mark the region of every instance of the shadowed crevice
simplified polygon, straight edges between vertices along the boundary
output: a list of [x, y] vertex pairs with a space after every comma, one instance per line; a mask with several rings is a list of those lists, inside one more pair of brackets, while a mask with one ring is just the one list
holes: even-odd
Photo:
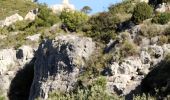
[[32, 61], [24, 66], [23, 69], [19, 70], [16, 75], [11, 82], [9, 89], [8, 96], [9, 100], [28, 100], [30, 89], [33, 79], [34, 73], [34, 65], [35, 59], [32, 59]]

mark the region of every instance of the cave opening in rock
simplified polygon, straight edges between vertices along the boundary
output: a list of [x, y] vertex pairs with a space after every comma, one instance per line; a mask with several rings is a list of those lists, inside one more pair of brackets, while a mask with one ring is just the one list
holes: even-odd
[[34, 65], [35, 59], [31, 59], [33, 60], [29, 62], [31, 63], [26, 64], [23, 68], [18, 71], [15, 76], [11, 82], [8, 93], [8, 96], [9, 100], [28, 100], [29, 96], [29, 94], [32, 83], [34, 75]]

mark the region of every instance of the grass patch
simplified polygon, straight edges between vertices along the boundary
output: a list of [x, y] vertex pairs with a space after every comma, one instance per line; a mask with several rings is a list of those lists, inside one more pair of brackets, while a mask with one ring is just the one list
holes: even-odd
[[30, 1], [26, 0], [0, 0], [0, 20], [5, 19], [6, 17], [11, 15], [17, 13], [24, 17], [25, 17], [26, 14], [31, 10], [37, 8], [37, 5]]

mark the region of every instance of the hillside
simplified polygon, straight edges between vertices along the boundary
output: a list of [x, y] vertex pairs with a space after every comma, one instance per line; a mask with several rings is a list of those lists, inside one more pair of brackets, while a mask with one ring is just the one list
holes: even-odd
[[18, 13], [22, 16], [24, 16], [31, 10], [36, 8], [37, 6], [37, 5], [28, 0], [1, 0], [0, 3], [0, 20], [4, 19], [4, 18], [13, 14]]
[[46, 100], [169, 100], [170, 90], [170, 25], [170, 0], [156, 0], [152, 1], [144, 0], [126, 0], [116, 4], [109, 6], [108, 11], [104, 11], [93, 15], [88, 15], [90, 8], [86, 7], [81, 11], [73, 11], [68, 9], [64, 9], [54, 14], [52, 9], [48, 8], [47, 5], [35, 3], [23, 0], [0, 0], [0, 13], [4, 14], [0, 18], [0, 90], [0, 100], [35, 100], [39, 99]]

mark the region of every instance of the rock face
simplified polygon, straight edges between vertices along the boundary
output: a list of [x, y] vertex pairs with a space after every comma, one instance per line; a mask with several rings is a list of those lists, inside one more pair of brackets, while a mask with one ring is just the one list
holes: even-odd
[[6, 19], [0, 22], [2, 24], [0, 26], [4, 27], [5, 26], [9, 26], [14, 23], [18, 21], [22, 21], [23, 19], [23, 17], [16, 13], [17, 14], [12, 15], [8, 17], [6, 17]]
[[41, 34], [34, 34], [36, 35], [28, 36], [25, 38], [28, 40], [38, 42], [40, 38]]
[[12, 49], [2, 49], [4, 50], [0, 50], [0, 75], [4, 73], [9, 69], [10, 69], [10, 67], [15, 65], [16, 63], [16, 51]]
[[87, 61], [89, 57], [92, 53], [94, 49], [95, 44], [93, 43], [91, 38], [87, 38], [71, 35], [67, 35], [65, 36], [61, 36], [57, 37], [53, 40], [52, 41], [48, 40], [45, 41], [41, 44], [40, 45], [36, 55], [35, 67], [34, 71], [35, 74], [32, 86], [31, 88], [29, 100], [33, 100], [37, 97], [40, 97], [47, 100], [49, 92], [54, 91], [60, 91], [67, 92], [74, 89], [78, 74], [80, 73], [80, 69], [85, 66], [85, 62]]
[[[126, 95], [130, 93], [132, 91], [136, 89], [136, 87], [140, 85], [142, 80], [153, 68], [155, 66], [161, 62], [165, 58], [168, 53], [166, 52], [170, 52], [169, 46], [168, 45], [170, 44], [164, 44], [163, 46], [153, 45], [149, 45], [141, 48], [140, 55], [139, 57], [134, 57], [134, 56], [126, 58], [121, 62], [112, 62], [112, 64], [108, 67], [110, 68], [108, 71], [111, 70], [110, 74], [111, 75], [107, 76], [107, 88], [111, 93], [115, 93], [115, 92], [121, 95]], [[106, 72], [108, 73], [107, 71]]]
[[142, 76], [138, 76], [137, 70], [142, 69], [142, 63], [140, 59], [135, 57], [128, 57], [130, 58], [126, 58], [121, 64], [119, 64], [115, 62], [109, 67], [111, 67], [112, 75], [108, 77], [107, 78], [108, 81], [106, 86], [108, 90], [112, 93], [115, 92], [121, 95], [125, 95], [127, 94], [136, 88], [140, 83], [141, 79], [140, 77], [144, 77]]
[[169, 5], [165, 3], [161, 3], [163, 4], [159, 4], [156, 9], [156, 11], [162, 13], [166, 11], [170, 11], [170, 5]]
[[33, 9], [35, 10], [30, 10], [32, 11], [28, 12], [24, 19], [25, 20], [27, 20], [34, 21], [36, 16], [38, 12], [38, 9]]
[[148, 3], [150, 1], [148, 0], [140, 0], [140, 2], [144, 2]]
[[24, 65], [29, 62], [33, 59], [35, 50], [31, 47], [29, 46], [24, 45], [20, 47], [17, 51], [17, 52], [16, 56], [18, 61], [20, 65]]
[[34, 56], [34, 51], [32, 47], [24, 45], [25, 46], [20, 47], [18, 50], [10, 49], [4, 49], [0, 50], [0, 92], [3, 92], [6, 97], [7, 93], [7, 92], [9, 89], [11, 82], [18, 70], [22, 69], [24, 65], [30, 61]]

